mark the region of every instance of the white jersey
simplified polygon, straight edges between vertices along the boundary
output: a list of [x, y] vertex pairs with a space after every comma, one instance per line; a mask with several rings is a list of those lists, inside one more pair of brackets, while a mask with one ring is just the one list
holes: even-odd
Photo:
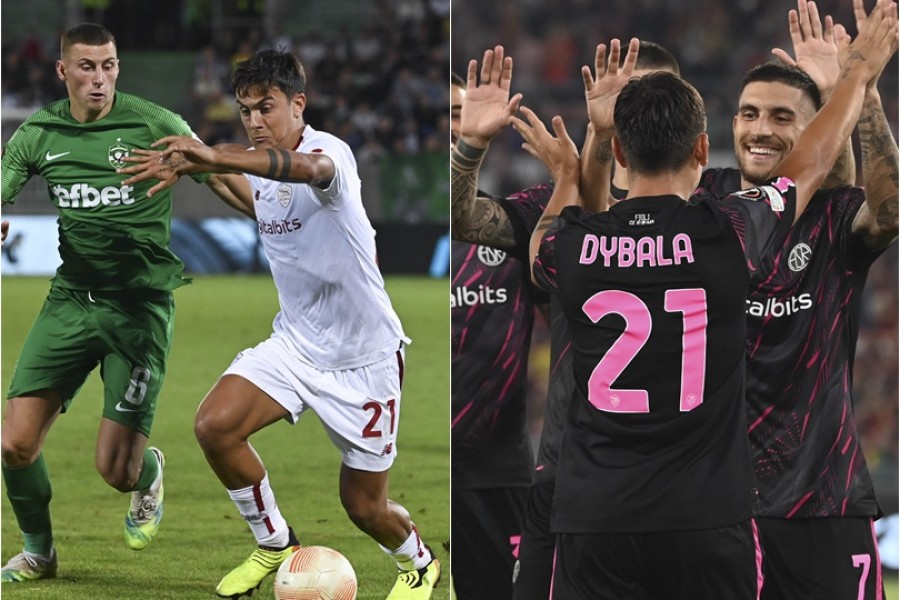
[[326, 154], [334, 163], [335, 177], [324, 191], [309, 184], [279, 182], [247, 174], [254, 193], [256, 214], [259, 231], [279, 295], [280, 310], [273, 323], [274, 335], [283, 337], [296, 349], [301, 359], [323, 370], [350, 369], [372, 364], [396, 353], [402, 343], [409, 343], [384, 287], [384, 281], [376, 263], [375, 233], [363, 208], [355, 158], [347, 144], [329, 133], [316, 131], [307, 124], [296, 152]]

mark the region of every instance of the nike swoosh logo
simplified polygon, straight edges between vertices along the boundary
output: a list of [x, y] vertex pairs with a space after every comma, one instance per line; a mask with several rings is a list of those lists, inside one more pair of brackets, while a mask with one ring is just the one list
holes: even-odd
[[115, 406], [115, 410], [119, 412], [128, 413], [138, 412], [138, 409], [134, 408], [129, 408], [123, 405], [121, 401]]
[[48, 151], [45, 156], [46, 161], [51, 161], [56, 159], [67, 155], [71, 153], [71, 151], [69, 151], [57, 154], [52, 154]]

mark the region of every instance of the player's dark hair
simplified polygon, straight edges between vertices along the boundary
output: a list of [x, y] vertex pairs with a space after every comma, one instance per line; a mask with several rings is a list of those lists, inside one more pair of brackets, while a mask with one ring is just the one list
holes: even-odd
[[660, 45], [653, 42], [645, 41], [641, 41], [637, 60], [635, 65], [635, 69], [650, 70], [668, 70], [680, 76], [680, 68], [678, 62], [670, 52]]
[[63, 56], [71, 46], [77, 44], [81, 44], [91, 46], [101, 46], [111, 43], [115, 46], [116, 44], [113, 34], [103, 26], [93, 23], [82, 23], [65, 31], [60, 40], [60, 52]]
[[255, 53], [251, 58], [239, 63], [232, 75], [231, 82], [235, 94], [240, 97], [247, 96], [253, 93], [264, 93], [273, 88], [279, 89], [290, 99], [299, 93], [304, 93], [306, 81], [304, 68], [298, 58], [291, 53], [278, 50], [266, 49]]
[[455, 72], [451, 71], [451, 84], [464, 89], [466, 88], [466, 82]]
[[741, 89], [741, 93], [748, 84], [755, 82], [778, 82], [799, 90], [805, 94], [812, 102], [817, 112], [822, 106], [821, 94], [818, 87], [805, 71], [795, 66], [774, 62], [769, 62], [754, 67], [746, 74]]
[[678, 76], [668, 72], [661, 71], [632, 79], [619, 94], [614, 111], [614, 120], [619, 141], [631, 172], [653, 174], [680, 169], [688, 162], [698, 137], [706, 131], [706, 119], [703, 101], [696, 89]]

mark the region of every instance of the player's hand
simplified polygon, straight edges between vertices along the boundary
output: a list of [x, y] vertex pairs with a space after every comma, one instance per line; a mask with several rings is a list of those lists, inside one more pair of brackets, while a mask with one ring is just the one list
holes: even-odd
[[0, 224], [0, 243], [4, 242], [7, 237], [9, 229], [9, 225], [10, 225], [8, 220], [3, 220]]
[[160, 160], [164, 161], [177, 152], [181, 154], [186, 160], [201, 166], [208, 165], [206, 166], [214, 165], [216, 161], [216, 151], [198, 139], [190, 136], [167, 136], [154, 142], [150, 146], [155, 148], [165, 145], [166, 147], [160, 156]]
[[146, 194], [148, 198], [174, 185], [191, 163], [183, 159], [180, 154], [172, 155], [166, 159], [162, 159], [162, 151], [135, 149], [125, 158], [126, 162], [133, 163], [132, 166], [117, 169], [117, 173], [133, 175], [123, 181], [122, 185], [132, 185], [150, 179], [158, 180], [158, 183], [151, 187]]
[[510, 119], [513, 126], [520, 134], [525, 141], [521, 147], [545, 164], [552, 175], [554, 180], [558, 182], [564, 177], [573, 177], [577, 180], [580, 169], [578, 150], [568, 134], [562, 119], [559, 115], [552, 118], [552, 124], [556, 137], [551, 134], [533, 111], [524, 106], [519, 109], [525, 115], [527, 122], [514, 116]]
[[870, 88], [876, 84], [886, 64], [897, 50], [898, 46], [898, 26], [897, 3], [892, 0], [878, 0], [871, 13], [866, 14], [862, 0], [853, 0], [854, 13], [859, 34], [849, 45], [842, 59], [842, 76], [852, 75], [862, 78]]
[[509, 119], [517, 110], [523, 94], [517, 94], [510, 98], [510, 89], [513, 65], [511, 57], [505, 56], [503, 47], [498, 45], [492, 50], [485, 50], [482, 62], [479, 81], [477, 60], [471, 60], [468, 65], [466, 91], [460, 114], [460, 138], [468, 144], [477, 148], [486, 148], [490, 141], [509, 124]]
[[824, 28], [815, 2], [806, 0], [797, 0], [797, 10], [789, 10], [789, 27], [795, 58], [780, 48], [773, 49], [771, 53], [787, 64], [797, 66], [809, 75], [820, 91], [823, 104], [830, 95], [840, 76], [839, 50], [835, 37], [835, 26], [830, 15], [825, 17]]
[[637, 59], [640, 43], [637, 38], [631, 38], [624, 61], [620, 68], [620, 43], [618, 39], [614, 39], [610, 42], [608, 63], [606, 59], [607, 46], [603, 43], [597, 46], [595, 58], [595, 75], [592, 75], [589, 66], [583, 66], [582, 71], [588, 115], [595, 132], [603, 137], [611, 137], [615, 130], [613, 114], [616, 100], [620, 92], [632, 77]]

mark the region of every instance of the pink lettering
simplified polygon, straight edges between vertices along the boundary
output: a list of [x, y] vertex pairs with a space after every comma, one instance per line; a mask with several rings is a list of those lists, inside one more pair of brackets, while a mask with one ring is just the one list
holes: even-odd
[[592, 234], [587, 234], [584, 238], [580, 261], [581, 264], [591, 264], [596, 260], [599, 243], [598, 238]]

